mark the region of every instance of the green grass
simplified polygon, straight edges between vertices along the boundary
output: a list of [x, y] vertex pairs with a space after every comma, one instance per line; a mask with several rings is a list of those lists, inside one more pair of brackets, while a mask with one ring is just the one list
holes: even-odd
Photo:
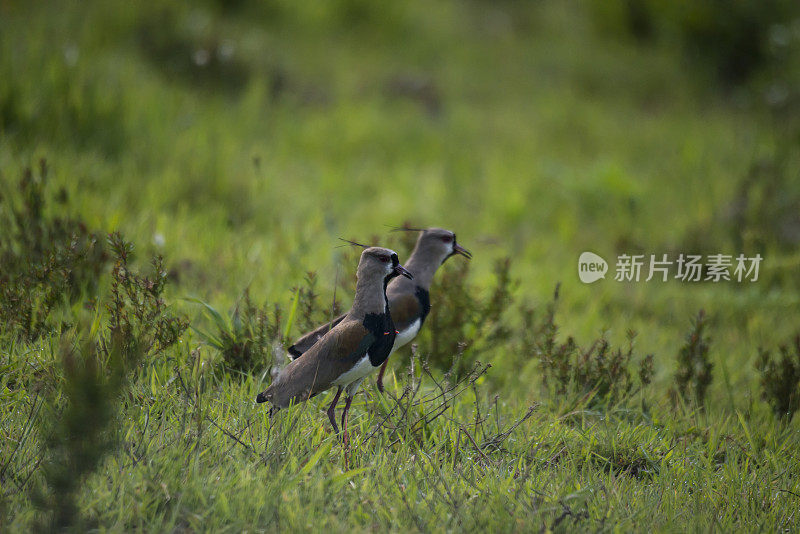
[[[367, 384], [351, 410], [353, 445], [349, 463], [324, 414], [329, 395], [270, 417], [253, 399], [268, 383], [267, 365], [248, 374], [223, 371], [220, 354], [193, 332], [133, 373], [112, 427], [118, 444], [81, 486], [78, 501], [85, 526], [108, 530], [484, 530], [796, 530], [800, 525], [799, 421], [779, 420], [762, 399], [756, 366], [760, 346], [774, 351], [798, 331], [800, 253], [797, 240], [781, 240], [772, 228], [798, 229], [775, 203], [798, 201], [796, 135], [787, 132], [797, 110], [776, 114], [763, 102], [770, 71], [743, 88], [719, 88], [671, 42], [637, 43], [599, 31], [584, 4], [576, 2], [502, 3], [450, 2], [386, 5], [344, 0], [329, 5], [301, 2], [242, 3], [227, 9], [212, 2], [196, 4], [101, 2], [0, 4], [0, 194], [8, 200], [22, 171], [44, 157], [52, 170], [47, 194], [66, 189], [67, 205], [49, 204], [48, 213], [68, 212], [101, 232], [120, 231], [135, 244], [139, 266], [155, 253], [165, 257], [168, 300], [202, 332], [214, 328], [191, 298], [230, 310], [247, 290], [254, 302], [279, 303], [293, 335], [301, 333], [297, 320], [287, 320], [307, 271], [316, 270], [320, 307], [327, 311], [335, 283], [355, 271], [353, 253], [336, 247], [338, 238], [389, 240], [387, 224], [437, 225], [451, 229], [474, 254], [468, 281], [479, 291], [491, 287], [494, 260], [511, 256], [516, 302], [534, 303], [540, 313], [561, 281], [560, 334], [587, 346], [602, 333], [617, 347], [634, 328], [637, 354], [654, 354], [654, 384], [618, 403], [596, 405], [578, 395], [557, 396], [543, 386], [537, 357], [521, 350], [523, 335], [513, 310], [504, 318], [512, 334], [479, 357], [493, 366], [438, 413], [439, 400], [408, 406], [406, 388], [419, 386], [413, 401], [435, 398], [439, 371], [408, 373], [409, 348], [394, 356], [386, 397]], [[60, 340], [81, 326], [25, 343], [0, 325], [0, 530], [26, 531], [37, 521], [34, 490], [43, 486], [45, 398], [62, 408]], [[758, 283], [619, 283], [608, 279], [586, 286], [576, 276], [577, 257], [588, 249], [610, 260], [623, 253], [761, 253], [765, 258]], [[700, 308], [708, 313], [714, 378], [702, 408], [670, 398], [679, 350]], [[743, 181], [758, 164], [772, 169], [779, 193], [754, 188], [749, 227], [741, 229], [732, 216]], [[191, 55], [205, 49], [224, 50], [228, 56], [197, 67]], [[80, 326], [82, 300], [60, 311]], [[337, 296], [346, 308], [352, 295], [340, 287]], [[429, 337], [422, 336], [418, 356], [423, 361]], [[402, 88], [416, 83], [426, 89], [415, 93]]]

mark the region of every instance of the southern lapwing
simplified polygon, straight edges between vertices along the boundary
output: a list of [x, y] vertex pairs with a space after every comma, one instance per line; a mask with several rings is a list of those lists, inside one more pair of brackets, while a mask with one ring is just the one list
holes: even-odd
[[357, 271], [357, 283], [352, 309], [310, 349], [305, 353], [304, 357], [290, 362], [278, 375], [271, 385], [256, 397], [258, 403], [269, 401], [277, 408], [285, 408], [292, 403], [302, 402], [334, 386], [338, 388], [335, 396], [327, 412], [335, 433], [339, 431], [335, 418], [335, 408], [342, 392], [346, 390], [347, 398], [342, 417], [345, 444], [348, 443], [347, 416], [352, 400], [362, 381], [367, 375], [386, 361], [395, 342], [396, 332], [389, 310], [386, 289], [390, 280], [400, 275], [411, 279], [412, 275], [399, 263], [397, 254], [388, 248], [369, 247], [362, 252]]
[[[406, 278], [397, 278], [389, 284], [386, 291], [392, 318], [398, 333], [391, 351], [393, 352], [411, 341], [418, 333], [430, 310], [429, 288], [436, 270], [451, 256], [459, 254], [471, 260], [472, 254], [457, 243], [455, 233], [439, 228], [422, 229], [414, 249], [405, 265], [414, 277], [413, 281]], [[332, 328], [338, 324], [347, 316], [343, 315], [307, 334], [302, 337], [288, 349], [290, 356], [295, 360], [307, 351]], [[379, 391], [383, 391], [382, 379], [388, 359], [383, 364], [378, 375], [377, 384]]]

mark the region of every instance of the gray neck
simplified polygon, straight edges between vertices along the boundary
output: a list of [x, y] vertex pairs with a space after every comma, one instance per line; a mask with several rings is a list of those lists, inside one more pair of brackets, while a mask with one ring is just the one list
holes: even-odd
[[414, 277], [413, 281], [403, 277], [399, 277], [391, 282], [392, 288], [398, 288], [407, 286], [411, 288], [418, 286], [428, 291], [436, 272], [445, 258], [440, 255], [433, 255], [429, 252], [422, 252], [416, 247], [403, 266], [410, 271]]
[[352, 307], [348, 315], [350, 318], [362, 319], [368, 314], [384, 314], [387, 310], [384, 283], [383, 278], [372, 276], [374, 277], [360, 277], [357, 282], [355, 294]]

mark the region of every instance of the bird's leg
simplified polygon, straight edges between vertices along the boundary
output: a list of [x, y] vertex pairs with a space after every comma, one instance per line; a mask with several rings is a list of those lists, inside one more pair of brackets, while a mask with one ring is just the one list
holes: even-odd
[[383, 393], [384, 391], [383, 380], [383, 376], [385, 372], [388, 362], [388, 358], [387, 358], [382, 365], [379, 371], [379, 373], [377, 379], [377, 384], [376, 384], [379, 391], [379, 392]]
[[353, 395], [349, 394], [346, 400], [346, 404], [344, 410], [342, 414], [342, 424], [344, 433], [343, 435], [343, 439], [344, 447], [347, 454], [349, 451], [349, 435], [347, 425], [348, 413], [353, 399]]
[[341, 394], [343, 388], [339, 387], [335, 396], [332, 402], [327, 411], [327, 414], [336, 434], [340, 433], [336, 423], [335, 412], [335, 408], [337, 404]]

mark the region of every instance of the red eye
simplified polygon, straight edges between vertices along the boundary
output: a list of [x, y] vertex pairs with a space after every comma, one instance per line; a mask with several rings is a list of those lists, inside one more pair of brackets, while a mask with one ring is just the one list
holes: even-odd
[[386, 263], [390, 262], [390, 257], [386, 255], [381, 255], [383, 256], [379, 256], [380, 261], [384, 262], [382, 263]]
[[441, 238], [444, 243], [449, 243], [453, 241], [453, 237], [451, 236], [444, 236]]

